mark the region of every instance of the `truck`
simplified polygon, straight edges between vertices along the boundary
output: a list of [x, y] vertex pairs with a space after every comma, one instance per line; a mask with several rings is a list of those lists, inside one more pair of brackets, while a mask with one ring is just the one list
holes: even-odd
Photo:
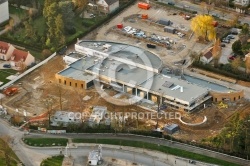
[[159, 19], [158, 21], [158, 25], [159, 24], [167, 26], [169, 26], [173, 23], [169, 20], [165, 19]]
[[139, 2], [138, 5], [138, 7], [142, 9], [149, 10], [150, 9], [150, 5], [147, 3]]
[[165, 26], [164, 28], [164, 32], [167, 32], [175, 34], [176, 30], [175, 28], [169, 26]]

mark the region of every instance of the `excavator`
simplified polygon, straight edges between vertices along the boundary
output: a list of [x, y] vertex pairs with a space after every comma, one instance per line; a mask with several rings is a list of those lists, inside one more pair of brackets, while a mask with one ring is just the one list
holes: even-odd
[[18, 88], [14, 87], [10, 87], [6, 89], [2, 92], [7, 96], [11, 96], [17, 93], [18, 92]]

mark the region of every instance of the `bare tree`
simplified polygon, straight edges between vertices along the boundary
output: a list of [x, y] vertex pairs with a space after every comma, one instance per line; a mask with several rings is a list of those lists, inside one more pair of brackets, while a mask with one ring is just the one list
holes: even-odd
[[50, 118], [53, 110], [52, 107], [54, 103], [54, 102], [53, 98], [49, 97], [43, 100], [45, 106], [47, 110], [49, 121], [49, 128], [50, 126]]
[[221, 46], [220, 45], [221, 43], [219, 39], [216, 39], [215, 43], [212, 50], [212, 54], [215, 68], [216, 66], [217, 68], [219, 64], [219, 60], [221, 56]]
[[205, 14], [205, 12], [209, 15], [212, 10], [214, 7], [214, 6], [210, 4], [205, 2], [201, 2], [200, 5], [202, 6], [200, 6], [202, 10], [203, 14]]
[[66, 91], [64, 91], [61, 84], [56, 84], [57, 94], [59, 98], [59, 102], [60, 110], [64, 109], [63, 108], [62, 104], [63, 100], [62, 102], [63, 97], [62, 99], [63, 95], [65, 95]]

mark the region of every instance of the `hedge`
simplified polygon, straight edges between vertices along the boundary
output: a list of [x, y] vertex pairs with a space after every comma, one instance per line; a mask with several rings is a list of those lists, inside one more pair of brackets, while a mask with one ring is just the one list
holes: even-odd
[[202, 69], [213, 72], [219, 74], [229, 77], [244, 81], [250, 81], [250, 75], [247, 74], [243, 72], [239, 71], [227, 71], [222, 68], [224, 67], [215, 68], [212, 66], [208, 64], [204, 64], [200, 62], [196, 61], [194, 61], [192, 65], [192, 66]]

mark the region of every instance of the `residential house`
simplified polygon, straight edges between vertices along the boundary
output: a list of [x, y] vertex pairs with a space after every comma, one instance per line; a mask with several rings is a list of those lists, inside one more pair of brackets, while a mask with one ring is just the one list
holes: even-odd
[[200, 60], [201, 61], [204, 63], [210, 63], [211, 62], [213, 58], [212, 51], [213, 48], [211, 48], [207, 50], [203, 55]]
[[0, 12], [1, 10], [0, 19], [0, 24], [8, 20], [9, 20], [9, 13], [8, 0], [0, 0]]
[[108, 14], [113, 12], [119, 8], [119, 0], [99, 0], [95, 3], [98, 5], [98, 9], [100, 12]]
[[0, 59], [3, 60], [9, 60], [12, 54], [12, 53], [14, 50], [15, 49], [14, 46], [8, 43], [0, 41]]
[[234, 0], [234, 3], [236, 7], [236, 11], [240, 13], [245, 13], [245, 10], [250, 3], [250, 0]]
[[27, 52], [22, 50], [14, 49], [14, 51], [13, 51], [11, 56], [9, 60], [11, 65], [11, 66], [15, 67], [20, 68], [24, 65], [23, 64], [26, 66], [30, 66], [31, 64], [35, 62], [35, 58], [31, 55], [29, 51]]

